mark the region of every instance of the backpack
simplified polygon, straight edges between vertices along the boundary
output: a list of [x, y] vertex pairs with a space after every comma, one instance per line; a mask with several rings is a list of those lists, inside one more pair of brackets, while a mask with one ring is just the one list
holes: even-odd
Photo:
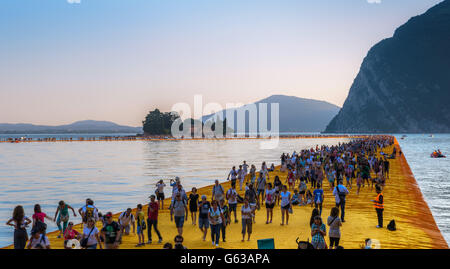
[[395, 220], [391, 220], [387, 226], [387, 229], [390, 231], [396, 231], [396, 225]]
[[343, 201], [345, 201], [345, 197], [346, 197], [345, 193], [340, 191], [338, 187], [340, 185], [336, 186], [336, 189], [340, 202]]
[[33, 230], [40, 233], [45, 233], [45, 232], [47, 228], [47, 224], [41, 221], [36, 219], [35, 226], [34, 224]]
[[[218, 189], [221, 193], [222, 195], [224, 192], [224, 190], [222, 185], [218, 185], [219, 189]], [[217, 191], [216, 187], [218, 186], [214, 185], [213, 188], [213, 193], [216, 193], [216, 189]]]
[[86, 206], [86, 210], [84, 219], [87, 220], [90, 218], [93, 218], [94, 216], [94, 212], [95, 208], [93, 207]]

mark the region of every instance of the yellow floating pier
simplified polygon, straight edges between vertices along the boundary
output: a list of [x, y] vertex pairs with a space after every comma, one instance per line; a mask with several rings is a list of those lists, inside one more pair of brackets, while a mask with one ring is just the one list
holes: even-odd
[[[449, 248], [436, 224], [429, 208], [425, 201], [414, 177], [403, 155], [390, 161], [390, 178], [386, 180], [386, 185], [383, 192], [385, 202], [384, 220], [385, 226], [392, 219], [396, 220], [397, 231], [391, 232], [385, 228], [381, 229], [376, 228], [377, 218], [372, 202], [376, 195], [375, 190], [367, 186], [361, 188], [360, 194], [356, 195], [356, 186], [355, 182], [347, 197], [346, 210], [346, 220], [341, 229], [341, 236], [340, 245], [347, 249], [359, 249], [367, 238], [376, 239], [380, 243], [379, 247], [383, 249], [438, 249]], [[253, 233], [250, 241], [241, 242], [242, 237], [241, 233], [240, 206], [238, 203], [238, 217], [239, 223], [229, 225], [226, 230], [226, 242], [220, 244], [220, 248], [231, 249], [257, 249], [257, 239], [275, 238], [275, 249], [297, 249], [296, 238], [306, 240], [311, 238], [309, 224], [312, 208], [311, 206], [294, 206], [293, 212], [290, 216], [288, 225], [281, 226], [281, 214], [279, 206], [274, 207], [273, 224], [266, 224], [266, 210], [263, 204], [256, 214], [256, 222], [253, 226]], [[161, 249], [164, 243], [168, 242], [172, 243], [177, 232], [174, 223], [170, 221], [170, 215], [167, 207], [170, 203], [170, 198], [164, 201], [165, 209], [159, 212], [158, 227], [163, 237], [163, 244], [148, 244], [138, 249]], [[208, 230], [207, 242], [202, 240], [202, 234], [197, 226], [191, 224], [190, 214], [184, 225], [184, 245], [189, 249], [206, 249], [213, 248]], [[322, 218], [326, 220], [335, 202], [326, 179], [324, 179], [324, 191], [325, 198], [323, 208]], [[129, 236], [124, 236], [120, 249], [133, 249], [139, 240], [132, 232]], [[52, 248], [63, 248], [63, 239], [57, 239], [58, 232], [52, 232], [48, 234]], [[283, 173], [278, 170], [270, 173], [270, 183], [277, 174], [284, 183], [288, 173]], [[207, 195], [210, 201], [213, 186], [208, 186], [199, 189], [198, 193]], [[230, 182], [221, 183], [226, 191], [230, 188]], [[394, 141], [398, 153], [400, 148], [397, 140]], [[75, 229], [81, 232], [81, 226], [76, 224]], [[157, 241], [157, 235], [153, 233], [153, 242]], [[147, 241], [147, 231], [143, 231]], [[243, 192], [238, 190], [239, 194], [243, 197]], [[101, 227], [101, 223], [97, 223], [97, 227]], [[113, 216], [117, 220], [118, 214]], [[146, 206], [143, 212], [147, 212]], [[392, 148], [387, 151], [391, 152]], [[328, 244], [328, 236], [326, 238]]]

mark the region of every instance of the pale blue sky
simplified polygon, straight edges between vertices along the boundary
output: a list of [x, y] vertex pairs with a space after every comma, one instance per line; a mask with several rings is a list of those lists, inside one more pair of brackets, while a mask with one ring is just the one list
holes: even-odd
[[203, 94], [205, 102], [234, 103], [250, 103], [274, 94], [283, 94], [328, 101], [341, 106], [368, 50], [381, 39], [392, 36], [395, 29], [413, 16], [421, 14], [441, 0], [382, 0], [380, 4], [369, 4], [367, 0], [106, 0], [81, 0], [81, 4], [70, 4], [65, 0], [0, 0], [0, 122], [16, 123], [61, 124], [83, 119], [110, 120], [122, 124], [139, 125], [146, 112], [157, 107], [168, 111], [175, 102], [193, 102], [193, 94]]

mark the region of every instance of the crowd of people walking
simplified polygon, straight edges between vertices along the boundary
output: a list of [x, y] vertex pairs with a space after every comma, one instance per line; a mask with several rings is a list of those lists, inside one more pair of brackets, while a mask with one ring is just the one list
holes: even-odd
[[[227, 227], [233, 223], [241, 222], [242, 241], [250, 241], [256, 219], [256, 212], [265, 207], [266, 213], [265, 224], [273, 224], [273, 213], [276, 207], [280, 207], [281, 215], [280, 225], [291, 225], [289, 219], [295, 206], [310, 206], [312, 210], [309, 226], [312, 246], [317, 249], [340, 248], [341, 228], [346, 223], [345, 214], [348, 194], [356, 187], [356, 194], [366, 187], [376, 192], [376, 198], [372, 201], [377, 217], [377, 228], [383, 228], [384, 199], [382, 191], [389, 176], [389, 159], [396, 156], [395, 148], [391, 155], [383, 152], [395, 142], [391, 136], [371, 136], [332, 146], [322, 146], [290, 153], [283, 153], [280, 158], [279, 175], [271, 176], [276, 167], [273, 163], [269, 168], [264, 161], [258, 172], [255, 165], [248, 165], [245, 161], [236, 169], [234, 165], [226, 177], [231, 183], [227, 190], [217, 179], [212, 188], [210, 201], [207, 195], [200, 195], [194, 186], [188, 196], [178, 177], [168, 183], [172, 190], [169, 209], [170, 217], [178, 233], [174, 241], [176, 247], [184, 248], [183, 228], [190, 213], [192, 225], [198, 226], [202, 240], [207, 241], [209, 228], [212, 246], [220, 247], [220, 241], [226, 242]], [[119, 248], [123, 237], [129, 235], [132, 229], [134, 234], [138, 235], [137, 248], [152, 243], [152, 231], [158, 236], [158, 243], [163, 243], [162, 233], [158, 229], [158, 212], [164, 208], [164, 191], [166, 184], [161, 180], [156, 185], [156, 193], [149, 196], [150, 201], [146, 213], [142, 204], [137, 204], [135, 212], [129, 208], [120, 214], [117, 221], [113, 220], [112, 212], [100, 213], [92, 199], [86, 199], [86, 204], [77, 211], [64, 201], [59, 201], [53, 219], [42, 211], [40, 205], [36, 204], [31, 218], [27, 217], [22, 206], [15, 206], [11, 219], [6, 224], [14, 227], [14, 249], [30, 248], [51, 248], [46, 232], [47, 228], [46, 220], [56, 222], [59, 230], [59, 238], [63, 238], [65, 248], [78, 248], [93, 249], [99, 248], [112, 249]], [[325, 199], [334, 199], [333, 207], [329, 208], [330, 213], [325, 222], [322, 217]], [[82, 220], [82, 232], [76, 231], [70, 217], [70, 211], [74, 217], [80, 216]], [[325, 197], [323, 189], [328, 187], [333, 197]], [[98, 221], [102, 221], [102, 228], [98, 229], [96, 225]], [[29, 238], [26, 228], [31, 225], [31, 232]], [[165, 244], [165, 248], [172, 248], [171, 244]], [[285, 174], [286, 178], [279, 177]]]

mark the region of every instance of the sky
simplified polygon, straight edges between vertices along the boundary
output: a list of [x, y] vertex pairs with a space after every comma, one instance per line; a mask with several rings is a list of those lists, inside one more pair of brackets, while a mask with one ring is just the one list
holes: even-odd
[[0, 0], [0, 123], [28, 123], [52, 125], [66, 124], [79, 120], [107, 120], [126, 125], [139, 126], [148, 111], [158, 108], [168, 112], [175, 103], [184, 102], [192, 105], [196, 94], [203, 95], [203, 103], [215, 102], [223, 106], [227, 103], [251, 103], [275, 94], [281, 94], [321, 100], [342, 106], [352, 83], [368, 50], [382, 39], [391, 37], [396, 29], [411, 17], [421, 14], [442, 0], [130, 0]]

